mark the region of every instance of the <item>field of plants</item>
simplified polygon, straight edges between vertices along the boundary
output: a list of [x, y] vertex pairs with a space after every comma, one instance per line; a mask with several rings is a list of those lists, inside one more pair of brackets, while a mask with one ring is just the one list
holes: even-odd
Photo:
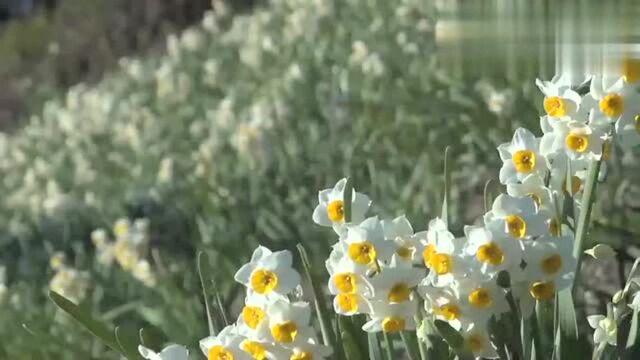
[[[634, 359], [640, 306], [640, 279], [633, 262], [640, 254], [640, 218], [639, 105], [632, 72], [619, 82], [593, 80], [578, 90], [560, 82], [536, 84], [535, 77], [459, 76], [447, 65], [436, 40], [440, 13], [434, 3], [417, 0], [273, 0], [242, 13], [232, 10], [227, 2], [216, 1], [197, 24], [167, 37], [161, 52], [123, 58], [98, 81], [74, 84], [22, 118], [19, 129], [0, 134], [0, 359], [245, 359], [444, 359], [448, 358], [569, 359], [567, 354]], [[552, 272], [537, 273], [532, 264], [550, 259]]]

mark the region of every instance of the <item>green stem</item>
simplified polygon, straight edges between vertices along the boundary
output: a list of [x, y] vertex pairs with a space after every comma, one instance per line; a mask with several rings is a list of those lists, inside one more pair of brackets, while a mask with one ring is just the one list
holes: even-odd
[[417, 360], [416, 356], [415, 355], [413, 347], [411, 343], [404, 332], [402, 331], [401, 330], [400, 335], [406, 349], [406, 351], [410, 360]]
[[423, 324], [423, 321], [424, 317], [422, 316], [422, 312], [420, 309], [422, 308], [422, 302], [420, 302], [420, 306], [421, 306], [418, 310], [418, 312], [415, 316], [414, 318], [416, 323], [416, 335], [418, 346], [420, 358], [422, 360], [427, 360], [427, 350], [426, 345], [422, 340], [421, 342], [419, 331]]
[[327, 314], [327, 310], [324, 301], [318, 297], [320, 293], [312, 277], [310, 269], [310, 263], [305, 249], [302, 244], [298, 244], [297, 248], [301, 258], [304, 271], [309, 283], [316, 313], [319, 323], [324, 345], [335, 348], [334, 339], [335, 341], [335, 335]]
[[583, 252], [584, 242], [587, 233], [593, 206], [593, 198], [597, 184], [597, 180], [600, 169], [601, 162], [597, 160], [594, 160], [589, 163], [587, 177], [582, 198], [582, 207], [576, 227], [575, 239], [573, 253], [574, 257], [577, 259], [576, 268], [576, 274], [574, 278], [573, 288], [575, 291], [575, 285], [579, 276]]
[[[520, 323], [522, 317], [519, 310], [518, 306], [514, 297], [511, 290], [507, 290], [506, 297], [510, 310], [511, 314], [511, 318], [513, 329], [520, 329], [521, 324]], [[511, 336], [513, 350], [519, 359], [524, 359], [523, 343], [519, 333], [515, 336]]]
[[390, 339], [389, 335], [387, 332], [383, 331], [383, 337], [385, 344], [385, 350], [387, 357], [388, 360], [395, 360], [393, 353], [392, 343]]

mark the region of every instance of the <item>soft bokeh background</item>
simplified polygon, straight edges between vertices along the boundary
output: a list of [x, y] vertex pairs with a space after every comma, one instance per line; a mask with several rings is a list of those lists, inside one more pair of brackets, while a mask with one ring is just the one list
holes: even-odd
[[[233, 273], [258, 243], [277, 249], [292, 249], [300, 242], [311, 251], [319, 276], [333, 236], [310, 221], [318, 190], [330, 186], [341, 177], [352, 176], [358, 189], [374, 199], [373, 212], [388, 218], [406, 213], [416, 229], [424, 229], [429, 219], [438, 216], [442, 197], [444, 148], [451, 145], [453, 192], [453, 229], [459, 236], [463, 225], [475, 222], [483, 213], [483, 192], [486, 182], [497, 177], [499, 161], [495, 146], [509, 140], [514, 129], [523, 125], [537, 133], [541, 99], [533, 82], [536, 76], [550, 78], [554, 73], [553, 47], [542, 42], [539, 51], [460, 42], [478, 26], [462, 20], [488, 12], [503, 11], [481, 29], [501, 29], [503, 19], [518, 19], [535, 10], [540, 39], [548, 36], [552, 1], [538, 1], [533, 9], [495, 1], [467, 7], [444, 1], [306, 0], [239, 1], [179, 0], [111, 1], [103, 0], [0, 0], [0, 264], [0, 358], [33, 359], [116, 358], [46, 299], [49, 287], [65, 293], [111, 326], [120, 325], [150, 329], [157, 338], [190, 345], [197, 359], [196, 342], [208, 334], [195, 262], [196, 252], [205, 251], [215, 264], [213, 276], [225, 305], [235, 317], [241, 289], [232, 282]], [[640, 226], [640, 169], [637, 155], [615, 152], [600, 192], [592, 241], [609, 242], [620, 250], [618, 260], [585, 266], [589, 282], [579, 298], [580, 311], [593, 312], [618, 286], [618, 271], [638, 253]], [[499, 191], [495, 182], [488, 190]]]

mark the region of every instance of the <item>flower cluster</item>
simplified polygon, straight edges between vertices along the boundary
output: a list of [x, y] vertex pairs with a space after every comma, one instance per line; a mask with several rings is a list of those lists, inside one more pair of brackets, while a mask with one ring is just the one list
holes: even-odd
[[149, 237], [148, 234], [148, 220], [144, 219], [136, 219], [132, 224], [129, 219], [122, 219], [116, 221], [112, 230], [116, 241], [110, 241], [107, 232], [103, 229], [97, 229], [92, 232], [91, 237], [93, 243], [96, 249], [96, 256], [98, 261], [103, 265], [110, 266], [114, 259], [120, 266], [124, 270], [132, 274], [135, 278], [139, 280], [149, 287], [153, 287], [156, 283], [156, 276], [152, 271], [151, 266], [146, 257], [148, 250]]
[[[375, 217], [364, 217], [370, 203], [368, 196], [354, 192], [344, 195], [346, 179], [340, 180], [334, 188], [319, 191], [319, 203], [313, 213], [313, 221], [320, 225], [331, 227], [339, 237], [326, 264], [330, 277], [328, 286], [332, 295], [335, 312], [344, 315], [367, 314], [369, 320], [362, 329], [369, 332], [381, 331], [391, 333], [414, 328], [419, 293], [424, 301], [425, 310], [432, 318], [446, 321], [463, 335], [467, 346], [477, 357], [498, 357], [488, 337], [488, 321], [510, 311], [518, 311], [525, 318], [531, 315], [535, 301], [551, 301], [558, 292], [572, 285], [576, 265], [572, 227], [581, 209], [581, 196], [589, 162], [601, 160], [614, 140], [624, 147], [640, 144], [640, 118], [638, 95], [622, 78], [605, 87], [601, 78], [593, 77], [589, 94], [580, 95], [561, 79], [550, 82], [536, 82], [544, 94], [545, 116], [541, 117], [542, 138], [523, 128], [516, 129], [512, 141], [498, 146], [498, 152], [503, 163], [499, 175], [500, 182], [506, 186], [506, 193], [498, 195], [491, 208], [483, 217], [483, 224], [464, 227], [464, 237], [455, 237], [441, 218], [432, 219], [426, 231], [415, 233], [405, 216], [382, 221]], [[573, 217], [564, 216], [568, 209], [562, 209], [566, 197], [572, 198]], [[518, 302], [510, 308], [506, 291]], [[507, 281], [498, 282], [501, 273], [508, 274]], [[346, 205], [350, 208], [350, 219], [346, 218]]]
[[235, 280], [247, 288], [245, 303], [236, 323], [226, 327], [218, 334], [201, 340], [200, 347], [209, 360], [241, 359], [281, 359], [300, 360], [323, 359], [331, 354], [331, 349], [319, 344], [311, 324], [311, 310], [308, 303], [296, 300], [301, 293], [300, 276], [292, 266], [292, 254], [288, 251], [273, 252], [261, 245], [254, 252], [249, 263], [241, 267], [235, 275]]
[[78, 270], [70, 266], [65, 263], [65, 254], [58, 252], [52, 255], [50, 259], [50, 266], [55, 273], [51, 279], [49, 285], [50, 290], [54, 291], [77, 304], [81, 302], [85, 297], [90, 285], [90, 276], [88, 272]]

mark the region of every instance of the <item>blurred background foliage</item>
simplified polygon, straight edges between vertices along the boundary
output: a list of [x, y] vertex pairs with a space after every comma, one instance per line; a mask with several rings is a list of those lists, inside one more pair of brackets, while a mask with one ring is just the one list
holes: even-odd
[[[26, 107], [18, 128], [0, 135], [0, 262], [4, 267], [0, 314], [0, 357], [58, 359], [117, 358], [56, 310], [46, 297], [50, 279], [57, 274], [49, 260], [57, 251], [65, 254], [65, 266], [89, 275], [80, 305], [108, 324], [151, 329], [158, 337], [193, 346], [207, 331], [195, 262], [196, 251], [206, 251], [215, 265], [214, 280], [227, 307], [237, 314], [238, 288], [232, 282], [233, 273], [258, 243], [277, 249], [292, 249], [301, 242], [309, 249], [321, 277], [332, 236], [312, 224], [311, 215], [319, 189], [330, 187], [341, 177], [352, 176], [358, 190], [369, 194], [374, 201], [372, 213], [390, 218], [406, 213], [416, 229], [425, 229], [428, 220], [440, 214], [444, 147], [451, 146], [453, 189], [452, 209], [453, 230], [460, 234], [463, 225], [476, 221], [483, 213], [483, 189], [487, 180], [496, 178], [499, 160], [495, 146], [509, 140], [515, 127], [524, 126], [537, 131], [540, 97], [533, 83], [534, 70], [511, 77], [460, 74], [450, 67], [452, 58], [441, 55], [442, 41], [457, 35], [445, 28], [438, 33], [436, 20], [448, 11], [439, 4], [419, 0], [385, 1], [351, 0], [274, 0], [249, 7], [222, 2], [194, 1], [68, 1], [20, 20], [3, 23], [0, 35], [1, 78]], [[619, 247], [625, 247], [638, 233], [637, 160], [617, 153], [610, 165], [599, 221], [603, 237], [613, 233]], [[149, 287], [114, 263], [102, 262], [90, 233], [101, 227], [113, 238], [112, 224], [120, 217], [150, 220], [148, 242], [143, 252], [157, 281]]]

